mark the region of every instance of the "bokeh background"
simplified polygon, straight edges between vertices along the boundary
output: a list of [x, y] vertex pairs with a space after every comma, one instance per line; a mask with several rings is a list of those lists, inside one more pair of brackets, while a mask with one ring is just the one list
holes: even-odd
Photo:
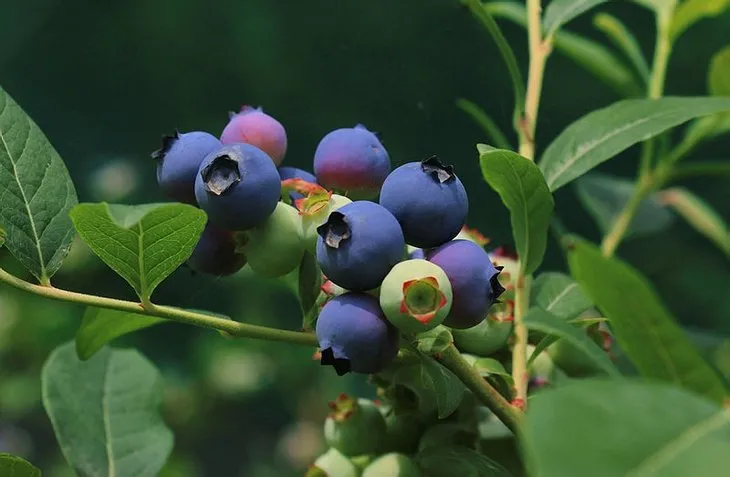
[[[312, 154], [320, 138], [332, 129], [362, 123], [381, 134], [394, 166], [435, 153], [454, 164], [470, 194], [469, 224], [491, 237], [493, 245], [510, 243], [509, 219], [497, 196], [481, 181], [474, 144], [487, 141], [481, 129], [454, 104], [457, 98], [466, 97], [483, 107], [509, 132], [513, 99], [508, 75], [491, 39], [456, 0], [372, 0], [365, 2], [258, 0], [0, 0], [0, 84], [34, 118], [66, 161], [82, 201], [105, 201], [133, 204], [165, 200], [156, 187], [153, 161], [149, 155], [165, 132], [201, 129], [219, 135], [231, 111], [245, 104], [260, 105], [284, 124], [290, 138], [286, 164], [311, 169]], [[168, 323], [117, 341], [115, 346], [136, 346], [162, 370], [166, 388], [164, 416], [176, 435], [175, 451], [162, 476], [298, 476], [322, 449], [321, 426], [329, 401], [342, 391], [372, 396], [372, 389], [361, 376], [338, 377], [312, 360], [312, 349], [263, 342], [227, 340], [215, 333]], [[50, 476], [73, 476], [61, 456], [40, 401], [40, 368], [52, 349], [73, 337], [83, 312], [79, 307], [40, 300], [4, 287], [0, 289], [0, 450], [26, 456]], [[720, 251], [679, 220], [663, 232], [624, 243], [619, 254], [647, 274], [678, 319], [705, 341], [717, 343], [730, 331], [730, 266]], [[247, 271], [228, 279], [194, 277], [181, 268], [157, 290], [155, 301], [230, 314], [247, 322], [297, 328], [302, 317], [288, 283], [255, 278]], [[557, 52], [548, 63], [537, 138], [539, 150], [577, 117], [619, 99], [618, 94]], [[730, 41], [730, 13], [696, 25], [678, 42], [669, 67], [667, 94], [699, 95], [706, 94], [706, 68], [711, 55]], [[133, 300], [132, 290], [79, 242], [54, 281], [59, 287]], [[650, 12], [629, 2], [617, 1], [604, 8], [631, 26], [649, 59], [655, 30]], [[599, 229], [579, 204], [571, 187], [557, 193], [558, 212], [568, 230], [599, 241]], [[718, 178], [686, 182], [726, 218], [730, 217], [730, 187]], [[636, 169], [636, 147], [601, 167], [602, 171], [630, 178]], [[702, 147], [691, 159], [729, 159], [730, 141], [722, 137]], [[500, 22], [526, 71], [526, 34], [519, 26]], [[569, 25], [569, 30], [605, 43], [588, 14]], [[551, 241], [544, 269], [563, 270], [566, 266], [556, 241]], [[0, 250], [0, 265], [22, 274], [12, 258]]]

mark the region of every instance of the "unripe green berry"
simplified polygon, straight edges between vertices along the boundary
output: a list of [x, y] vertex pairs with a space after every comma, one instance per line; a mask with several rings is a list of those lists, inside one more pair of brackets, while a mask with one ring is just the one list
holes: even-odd
[[316, 459], [314, 463], [308, 470], [304, 477], [358, 477], [359, 473], [357, 468], [349, 459], [336, 449], [332, 448]]
[[495, 315], [490, 313], [487, 319], [472, 328], [464, 329], [451, 329], [455, 344], [460, 351], [481, 356], [487, 356], [505, 347], [513, 329], [513, 320], [501, 320]]
[[405, 454], [395, 453], [389, 453], [381, 456], [370, 464], [362, 473], [362, 477], [419, 477], [422, 475], [419, 469], [413, 460]]
[[305, 248], [312, 253], [316, 253], [316, 246], [318, 235], [317, 228], [326, 222], [331, 212], [335, 211], [352, 202], [352, 200], [344, 196], [334, 194], [324, 191], [312, 193], [305, 198], [296, 201], [296, 206], [301, 217], [300, 234], [304, 242]]
[[386, 424], [387, 439], [385, 448], [389, 451], [395, 452], [412, 453], [417, 450], [422, 431], [423, 425], [419, 416], [416, 412], [402, 412], [391, 409], [388, 413], [384, 413]]
[[401, 262], [394, 266], [383, 281], [380, 290], [380, 305], [388, 320], [402, 332], [407, 333], [420, 333], [434, 328], [442, 323], [451, 309], [453, 297], [450, 282], [443, 270], [437, 265], [422, 259], [413, 259]]
[[295, 208], [280, 201], [274, 211], [263, 224], [251, 230], [248, 235], [248, 240], [243, 248], [249, 264], [255, 273], [265, 277], [274, 278], [283, 276], [295, 269], [301, 261], [304, 251], [304, 244], [300, 235], [300, 216]]
[[337, 449], [345, 455], [351, 457], [378, 453], [386, 437], [386, 423], [376, 404], [369, 400], [353, 398], [342, 393], [336, 400], [330, 403], [331, 412], [325, 421], [324, 430], [325, 440], [330, 447]]

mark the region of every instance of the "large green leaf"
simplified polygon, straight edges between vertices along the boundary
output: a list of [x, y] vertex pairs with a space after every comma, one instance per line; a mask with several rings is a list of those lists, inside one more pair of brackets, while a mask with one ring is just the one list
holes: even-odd
[[674, 13], [671, 25], [670, 37], [675, 41], [684, 31], [703, 18], [718, 16], [730, 7], [730, 0], [684, 0], [679, 4]]
[[574, 382], [552, 390], [543, 391], [531, 398], [525, 427], [524, 442], [528, 463], [533, 475], [544, 477], [588, 476], [593, 477], [727, 477], [730, 463], [730, 412], [700, 397], [664, 384], [625, 380], [604, 380], [592, 379]]
[[620, 374], [607, 355], [585, 332], [582, 328], [574, 326], [568, 323], [563, 319], [552, 314], [540, 308], [531, 308], [524, 318], [525, 325], [528, 329], [538, 331], [556, 336], [567, 341], [578, 350], [583, 353], [585, 357], [593, 362], [608, 375], [618, 377]]
[[685, 188], [678, 187], [665, 190], [661, 194], [663, 202], [671, 207], [692, 226], [721, 249], [724, 253], [730, 257], [730, 231], [727, 224], [719, 214], [708, 204], [702, 199]]
[[60, 267], [70, 248], [74, 233], [68, 212], [77, 202], [76, 193], [65, 164], [38, 126], [33, 121], [4, 90], [0, 87], [0, 224], [7, 233], [5, 246], [41, 283], [48, 284], [52, 276]]
[[500, 464], [485, 455], [467, 447], [451, 446], [432, 446], [425, 449], [416, 456], [416, 460], [419, 466], [430, 477], [511, 477], [511, 473]]
[[606, 2], [609, 0], [552, 0], [545, 9], [543, 19], [543, 28], [545, 37], [553, 34], [563, 25], [594, 7]]
[[[614, 90], [623, 97], [642, 96], [643, 89], [630, 69], [609, 49], [599, 43], [565, 31], [558, 31], [554, 37], [554, 48], [591, 73]], [[527, 15], [524, 5], [516, 2], [508, 1], [506, 2], [490, 2], [485, 4], [485, 8], [496, 17], [505, 18], [523, 27], [527, 25]]]
[[198, 241], [206, 222], [206, 214], [192, 205], [173, 203], [164, 203], [135, 206], [85, 203], [74, 207], [70, 214], [74, 225], [82, 238], [101, 259], [128, 282], [143, 301], [147, 301], [156, 287], [189, 257]]
[[540, 165], [550, 189], [554, 191], [635, 144], [646, 140], [694, 118], [730, 110], [730, 98], [694, 97], [666, 97], [659, 99], [634, 99], [620, 101], [609, 106], [589, 113], [568, 126], [548, 147], [543, 154]]
[[551, 313], [552, 314], [565, 320], [573, 319], [592, 306], [592, 302], [587, 298], [578, 285], [570, 276], [557, 272], [544, 272], [535, 279], [531, 291], [531, 304]]
[[22, 458], [6, 453], [0, 453], [0, 476], [5, 477], [40, 477], [41, 473], [40, 470]]
[[70, 342], [58, 347], [48, 359], [42, 370], [42, 390], [43, 404], [49, 416], [62, 451], [68, 462], [81, 477], [155, 477], [166, 461], [173, 447], [173, 435], [165, 425], [159, 413], [162, 396], [162, 382], [158, 370], [145, 358], [134, 350], [115, 350], [105, 347], [88, 361], [81, 362], [76, 355], [74, 343]]
[[444, 418], [452, 414], [459, 406], [464, 396], [465, 388], [459, 379], [449, 370], [430, 357], [422, 354], [420, 359], [412, 360], [394, 365], [395, 369], [390, 379], [393, 383], [402, 385], [410, 389], [419, 399], [419, 411], [426, 415], [436, 413], [439, 418]]
[[723, 401], [726, 391], [719, 377], [698, 353], [669, 312], [664, 306], [649, 283], [640, 273], [621, 261], [603, 256], [598, 248], [573, 236], [568, 246], [568, 260], [572, 275], [609, 321], [618, 344], [640, 373], [647, 377], [667, 381], [707, 397], [717, 402]]
[[495, 149], [480, 154], [481, 170], [486, 181], [500, 196], [503, 202], [510, 211], [512, 228], [515, 244], [520, 260], [520, 267], [524, 273], [529, 274], [536, 270], [542, 261], [546, 246], [548, 229], [554, 206], [553, 198], [538, 167], [530, 160], [511, 151]]
[[112, 340], [121, 336], [167, 321], [164, 319], [145, 315], [92, 307], [88, 307], [84, 315], [80, 326], [76, 334], [76, 349], [78, 357], [82, 360], [87, 360]]
[[[608, 233], [617, 217], [628, 203], [636, 187], [633, 181], [593, 172], [576, 180], [574, 184], [577, 195], [581, 203], [595, 220], [602, 234]], [[654, 194], [641, 202], [625, 236], [626, 238], [649, 234], [661, 231], [670, 225], [674, 219], [674, 215], [665, 207], [661, 203], [658, 194]]]
[[708, 91], [715, 96], [730, 96], [730, 44], [716, 53], [711, 60], [708, 71]]

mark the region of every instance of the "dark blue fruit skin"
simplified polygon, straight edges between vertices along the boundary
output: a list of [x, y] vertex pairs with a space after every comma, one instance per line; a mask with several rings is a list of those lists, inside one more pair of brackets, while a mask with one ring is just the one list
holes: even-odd
[[235, 252], [237, 245], [232, 232], [225, 230], [219, 228], [209, 222], [207, 223], [199, 240], [196, 246], [186, 264], [194, 271], [200, 273], [218, 276], [225, 276], [233, 274], [242, 268], [246, 263], [246, 257], [242, 254], [236, 254]]
[[381, 371], [396, 357], [399, 346], [399, 336], [397, 330], [387, 322], [376, 297], [363, 293], [349, 292], [333, 298], [325, 304], [320, 313], [316, 326], [316, 334], [321, 350], [331, 349], [335, 359], [349, 359], [350, 371], [362, 374], [373, 374]]
[[388, 153], [375, 134], [369, 131], [365, 126], [359, 124], [352, 128], [341, 128], [330, 132], [319, 143], [314, 156], [314, 171], [319, 183], [326, 188], [343, 192], [351, 198], [356, 199], [371, 198], [377, 196], [381, 186], [390, 171], [391, 165]]
[[[269, 215], [273, 212], [280, 197], [281, 185], [279, 174], [271, 158], [261, 150], [248, 144], [238, 143], [223, 146], [206, 157], [201, 164], [195, 183], [195, 193], [198, 204], [208, 215], [209, 220], [219, 227], [234, 231], [248, 230], [264, 222]], [[226, 157], [237, 163], [237, 171], [241, 180], [219, 196], [206, 189], [203, 176], [208, 165], [219, 163]]]
[[464, 224], [468, 213], [468, 198], [464, 186], [456, 176], [443, 183], [423, 171], [421, 161], [404, 164], [397, 168], [386, 178], [381, 190], [379, 203], [389, 210], [400, 222], [407, 242], [415, 247], [424, 248], [436, 247], [456, 237]]
[[[279, 167], [278, 169], [281, 180], [294, 179], [301, 179], [307, 182], [317, 184], [317, 180], [314, 175], [304, 170], [298, 168], [292, 167]], [[295, 200], [305, 197], [303, 195], [297, 192], [292, 191], [288, 194], [293, 204]]]
[[187, 133], [176, 133], [172, 136], [168, 136], [163, 139], [163, 148], [153, 153], [153, 157], [158, 160], [157, 173], [158, 184], [165, 195], [176, 201], [196, 205], [194, 188], [196, 176], [202, 161], [209, 153], [221, 147], [221, 142], [211, 134], [199, 131], [194, 131]]
[[498, 292], [493, 289], [492, 278], [499, 273], [491, 261], [486, 251], [478, 245], [468, 240], [460, 240], [451, 241], [426, 253], [426, 259], [443, 269], [451, 283], [453, 295], [453, 302], [451, 310], [443, 324], [449, 327], [460, 329], [470, 328], [477, 325], [487, 317], [487, 313], [492, 304], [496, 301]]
[[[383, 206], [367, 201], [356, 201], [342, 207], [331, 214], [342, 214], [350, 229], [350, 239], [341, 241], [337, 249], [327, 245], [321, 233], [317, 239], [316, 249], [317, 259], [324, 274], [334, 283], [348, 290], [364, 291], [377, 288], [393, 266], [401, 260], [405, 244], [400, 226], [395, 218]], [[327, 225], [326, 222], [318, 231]]]

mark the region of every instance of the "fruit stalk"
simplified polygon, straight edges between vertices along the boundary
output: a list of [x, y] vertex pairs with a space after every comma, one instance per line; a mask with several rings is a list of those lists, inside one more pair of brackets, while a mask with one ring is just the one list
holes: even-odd
[[434, 357], [444, 366], [454, 373], [474, 394], [482, 403], [486, 406], [512, 431], [517, 434], [522, 420], [523, 414], [513, 406], [472, 367], [461, 355], [455, 346], [451, 344], [443, 351]]
[[284, 330], [255, 325], [246, 324], [206, 314], [160, 305], [149, 305], [143, 309], [140, 303], [74, 292], [48, 286], [36, 285], [18, 278], [0, 268], [0, 281], [20, 290], [50, 299], [101, 308], [110, 309], [145, 315], [154, 316], [192, 325], [224, 332], [230, 336], [284, 342], [313, 347], [317, 347], [316, 337], [311, 333]]
[[529, 306], [529, 300], [531, 281], [531, 277], [520, 272], [517, 276], [515, 282], [515, 301], [514, 316], [515, 344], [513, 350], [513, 359], [512, 363], [513, 375], [515, 386], [515, 392], [514, 405], [524, 410], [526, 408], [527, 400], [528, 375], [527, 366], [527, 351], [528, 333], [524, 323], [524, 317]]

